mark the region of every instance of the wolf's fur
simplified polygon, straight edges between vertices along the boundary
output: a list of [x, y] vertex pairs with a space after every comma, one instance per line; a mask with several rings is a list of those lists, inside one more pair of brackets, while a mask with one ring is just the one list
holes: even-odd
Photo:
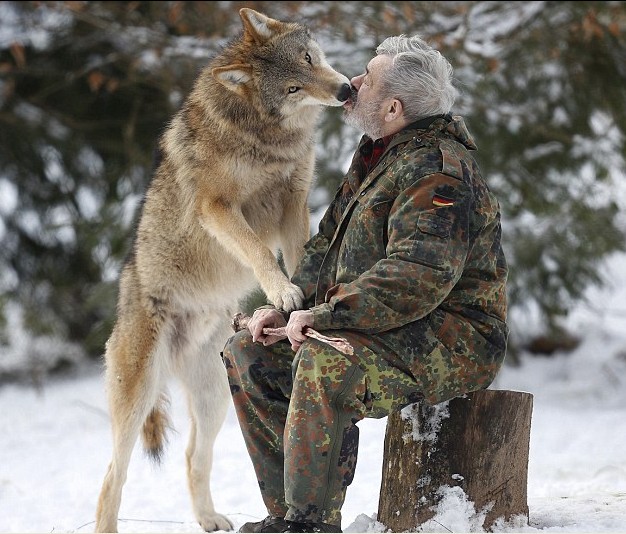
[[230, 44], [201, 72], [194, 88], [160, 140], [161, 159], [145, 197], [133, 250], [121, 273], [116, 325], [106, 346], [106, 380], [113, 434], [113, 455], [99, 497], [96, 526], [98, 532], [116, 532], [121, 495], [131, 454], [140, 431], [147, 451], [158, 460], [164, 446], [164, 432], [167, 426], [165, 385], [169, 375], [177, 377], [186, 391], [191, 418], [191, 434], [186, 452], [189, 489], [197, 520], [206, 531], [233, 528], [229, 519], [215, 512], [209, 486], [213, 444], [231, 399], [220, 352], [232, 331], [229, 324], [238, 300], [258, 283], [276, 307], [291, 311], [301, 305], [302, 293], [282, 272], [274, 254], [281, 248], [289, 275], [293, 272], [309, 234], [307, 198], [313, 175], [315, 125], [323, 105], [338, 106], [349, 97], [349, 80], [326, 64], [322, 51], [301, 24], [276, 21], [249, 9], [240, 10], [244, 33]]

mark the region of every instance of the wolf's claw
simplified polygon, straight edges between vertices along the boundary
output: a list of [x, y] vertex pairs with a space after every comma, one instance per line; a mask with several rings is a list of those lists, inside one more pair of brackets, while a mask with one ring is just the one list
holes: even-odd
[[275, 307], [286, 312], [290, 312], [301, 308], [303, 303], [304, 297], [301, 289], [296, 285], [289, 283], [287, 287], [281, 288], [280, 292], [268, 295], [268, 297]]

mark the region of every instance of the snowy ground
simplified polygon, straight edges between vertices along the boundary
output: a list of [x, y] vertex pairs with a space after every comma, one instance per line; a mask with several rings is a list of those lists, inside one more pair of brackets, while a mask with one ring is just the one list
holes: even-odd
[[[584, 342], [575, 352], [550, 358], [525, 358], [522, 367], [505, 366], [494, 387], [532, 392], [534, 400], [529, 469], [529, 524], [521, 522], [497, 525], [496, 532], [626, 532], [626, 284], [621, 283], [598, 295], [602, 312], [583, 307], [571, 317], [571, 324], [584, 334]], [[97, 368], [92, 373], [47, 384], [41, 392], [21, 386], [0, 387], [0, 532], [91, 532], [98, 493], [111, 453], [110, 433], [102, 379]], [[189, 503], [184, 472], [184, 451], [188, 429], [184, 402], [176, 384], [172, 385], [172, 415], [176, 429], [161, 468], [154, 468], [136, 447], [120, 510], [120, 532], [200, 532]], [[217, 509], [231, 518], [237, 528], [246, 521], [260, 519], [266, 514], [232, 409], [216, 444], [212, 489]], [[352, 532], [380, 532], [384, 528], [375, 521], [379, 490], [385, 421], [367, 420], [361, 423], [361, 443], [357, 473], [344, 508], [343, 529]], [[451, 493], [441, 506], [435, 521], [423, 526], [423, 532], [483, 532], [472, 504]], [[618, 278], [626, 279], [625, 261], [620, 258]]]

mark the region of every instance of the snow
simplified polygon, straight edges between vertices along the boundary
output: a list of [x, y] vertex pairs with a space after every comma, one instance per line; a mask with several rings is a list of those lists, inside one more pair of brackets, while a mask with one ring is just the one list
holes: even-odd
[[[496, 523], [494, 532], [626, 532], [626, 340], [626, 255], [617, 255], [607, 267], [614, 283], [603, 290], [590, 291], [589, 296], [595, 307], [580, 304], [567, 323], [584, 338], [577, 350], [548, 358], [525, 355], [520, 367], [505, 366], [492, 387], [531, 392], [534, 396], [528, 483], [529, 523], [523, 516]], [[38, 389], [17, 385], [4, 385], [0, 391], [0, 532], [92, 532], [97, 497], [111, 453], [111, 440], [101, 368], [49, 382]], [[122, 500], [119, 526], [120, 532], [202, 532], [193, 516], [187, 492], [184, 465], [184, 451], [189, 427], [183, 395], [175, 383], [171, 386], [174, 428], [162, 466], [154, 467], [136, 446]], [[266, 513], [232, 408], [216, 443], [212, 484], [213, 496], [217, 510], [229, 516], [237, 528], [246, 521], [260, 520]], [[343, 512], [343, 530], [350, 532], [383, 532], [385, 527], [375, 521], [381, 472], [383, 438], [386, 420], [361, 421], [361, 444], [355, 480], [349, 489]], [[441, 488], [443, 499], [434, 518], [419, 529], [423, 532], [483, 532], [484, 510], [477, 510], [459, 488]]]

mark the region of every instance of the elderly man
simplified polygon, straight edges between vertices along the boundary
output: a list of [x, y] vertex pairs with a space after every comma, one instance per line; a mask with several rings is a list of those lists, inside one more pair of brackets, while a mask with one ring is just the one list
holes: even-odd
[[[304, 308], [287, 315], [268, 306], [256, 310], [247, 328], [232, 337], [223, 351], [236, 411], [269, 516], [263, 521], [244, 524], [239, 532], [341, 532], [341, 509], [356, 466], [358, 443], [358, 421], [365, 417], [379, 418], [416, 401], [437, 403], [490, 385], [504, 360], [508, 335], [506, 290], [507, 266], [501, 246], [500, 206], [487, 186], [470, 152], [477, 148], [461, 117], [449, 115], [457, 93], [452, 84], [452, 67], [442, 55], [418, 37], [395, 36], [382, 41], [364, 73], [352, 78], [353, 96], [345, 105], [345, 121], [364, 132], [347, 174], [319, 226], [319, 231], [307, 244], [302, 259], [292, 279], [305, 294]], [[303, 334], [307, 328], [347, 339], [355, 351], [349, 356]], [[263, 328], [286, 326], [286, 337], [263, 334]]]

